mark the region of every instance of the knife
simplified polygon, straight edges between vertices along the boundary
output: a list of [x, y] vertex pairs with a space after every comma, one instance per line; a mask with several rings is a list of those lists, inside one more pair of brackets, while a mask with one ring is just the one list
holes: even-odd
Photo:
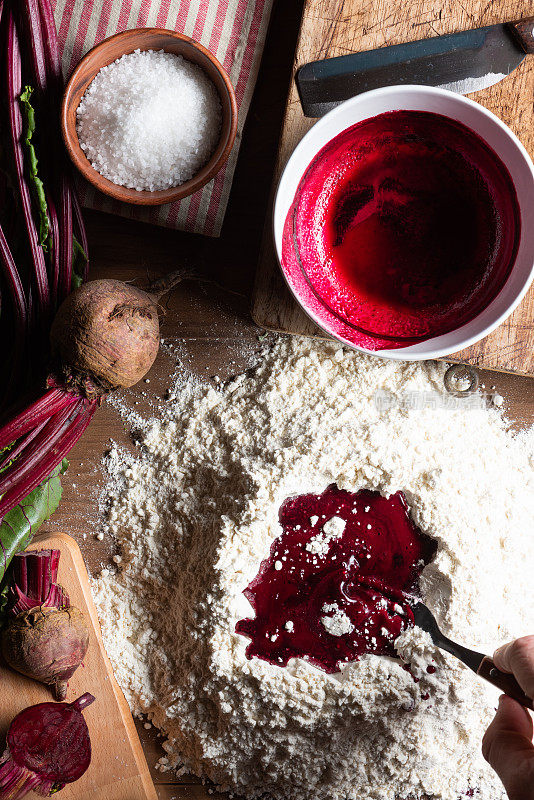
[[401, 84], [419, 84], [436, 86], [464, 94], [485, 88], [502, 80], [521, 63], [526, 54], [534, 54], [534, 16], [514, 22], [503, 23], [470, 30], [309, 63], [301, 67], [295, 75], [304, 115], [318, 118], [340, 103], [360, 93], [380, 87]]

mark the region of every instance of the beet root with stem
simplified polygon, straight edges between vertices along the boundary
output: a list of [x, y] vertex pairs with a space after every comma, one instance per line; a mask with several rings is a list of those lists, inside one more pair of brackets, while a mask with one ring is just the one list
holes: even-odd
[[[50, 331], [51, 368], [46, 380], [47, 390], [0, 427], [0, 520], [47, 478], [59, 466], [86, 429], [106, 394], [118, 388], [129, 388], [140, 380], [152, 366], [159, 348], [159, 298], [191, 274], [182, 268], [155, 282], [146, 292], [134, 286], [112, 279], [95, 280], [84, 284], [68, 295], [58, 310]], [[0, 563], [0, 581], [7, 566]]]
[[89, 730], [81, 712], [96, 699], [87, 692], [72, 703], [44, 703], [28, 707], [17, 715], [10, 724], [7, 736], [7, 746], [0, 760], [0, 800], [22, 800], [30, 790], [44, 797], [49, 797], [60, 790], [67, 784], [78, 780], [88, 769], [91, 759], [91, 746]]
[[60, 550], [40, 550], [15, 554], [8, 575], [8, 610], [7, 621], [1, 633], [2, 654], [7, 664], [20, 673], [50, 686], [56, 700], [64, 700], [67, 692], [67, 682], [84, 659], [89, 643], [89, 633], [84, 614], [71, 604], [67, 593], [57, 582]]
[[67, 691], [67, 683], [83, 660], [87, 651], [89, 640], [88, 630], [83, 613], [74, 606], [62, 610], [46, 607], [37, 607], [18, 615], [8, 623], [2, 632], [2, 653], [5, 660], [10, 667], [23, 674], [47, 685], [51, 686], [55, 699], [64, 701]]

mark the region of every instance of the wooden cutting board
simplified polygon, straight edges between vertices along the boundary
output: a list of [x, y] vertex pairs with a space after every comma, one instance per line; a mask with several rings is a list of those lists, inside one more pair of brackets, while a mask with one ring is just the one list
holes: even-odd
[[[394, 2], [386, 0], [305, 0], [302, 23], [296, 53], [293, 76], [299, 66], [313, 60], [327, 58], [529, 16], [534, 14], [534, 2], [517, 0], [406, 0]], [[484, 368], [534, 375], [534, 286], [510, 318], [481, 342], [451, 356], [446, 360], [467, 362]], [[324, 333], [307, 317], [292, 298], [281, 277], [272, 242], [271, 223], [272, 198], [266, 222], [252, 305], [252, 315], [257, 324], [265, 328], [287, 333], [324, 337]], [[517, 70], [500, 83], [470, 96], [491, 110], [513, 129], [530, 153], [534, 157], [534, 56], [527, 56]], [[285, 114], [273, 190], [288, 159], [298, 142], [315, 122], [303, 116], [295, 83], [292, 78]]]
[[[92, 598], [87, 573], [81, 553], [74, 539], [62, 533], [53, 533], [35, 538], [29, 549], [42, 549], [51, 548], [60, 550], [59, 581], [67, 590], [72, 603], [86, 613], [90, 629], [90, 642], [84, 665], [80, 666], [69, 683], [67, 701], [72, 701], [85, 692], [90, 692], [97, 700], [83, 712], [91, 737], [92, 757], [89, 769], [78, 781], [65, 787], [58, 796], [63, 800], [150, 800], [157, 800], [157, 796], [128, 705], [113, 675], [112, 668], [103, 646], [97, 614]], [[0, 705], [0, 732], [2, 747], [9, 724], [18, 711], [37, 703], [54, 701], [47, 688], [12, 671], [2, 663], [0, 667], [0, 685], [2, 689], [2, 699]]]

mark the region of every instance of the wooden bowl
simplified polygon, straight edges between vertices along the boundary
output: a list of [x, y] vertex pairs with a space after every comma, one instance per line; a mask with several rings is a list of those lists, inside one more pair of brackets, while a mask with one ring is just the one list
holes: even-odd
[[[235, 139], [237, 127], [237, 106], [234, 89], [226, 72], [215, 56], [199, 43], [184, 35], [170, 30], [154, 28], [126, 30], [103, 41], [88, 52], [74, 70], [65, 89], [61, 111], [61, 125], [63, 138], [71, 159], [83, 176], [100, 191], [120, 201], [138, 205], [159, 205], [183, 199], [197, 191], [210, 181], [223, 166], [228, 158]], [[140, 191], [115, 184], [95, 170], [80, 147], [76, 127], [76, 112], [83, 95], [93, 79], [100, 70], [125, 54], [138, 50], [161, 50], [179, 55], [201, 67], [215, 85], [219, 94], [222, 108], [222, 122], [219, 143], [208, 161], [193, 178], [175, 187], [154, 191]]]

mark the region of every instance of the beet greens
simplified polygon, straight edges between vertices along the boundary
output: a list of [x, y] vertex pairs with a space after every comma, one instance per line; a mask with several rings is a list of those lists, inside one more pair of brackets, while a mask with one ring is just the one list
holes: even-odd
[[[4, 341], [12, 344], [1, 354], [3, 382], [0, 398], [0, 416], [5, 423], [0, 433], [0, 580], [14, 552], [27, 544], [36, 529], [56, 508], [61, 494], [59, 475], [64, 469], [63, 458], [86, 427], [97, 404], [51, 385], [44, 396], [24, 407], [46, 377], [44, 370], [50, 357], [48, 334], [54, 314], [73, 286], [88, 276], [87, 239], [69, 164], [60, 138], [59, 115], [63, 83], [57, 34], [50, 0], [0, 0], [0, 79], [3, 90], [0, 111], [0, 327]], [[23, 409], [18, 415], [12, 409], [17, 406]]]
[[57, 582], [60, 550], [40, 550], [16, 554], [11, 562], [7, 584], [7, 620], [0, 634], [2, 654], [6, 663], [13, 669], [50, 687], [56, 700], [65, 700], [68, 682], [85, 657], [89, 642], [89, 633], [83, 612], [71, 604], [68, 594]]
[[0, 127], [7, 135], [4, 170], [9, 172], [8, 180], [0, 181], [0, 324], [5, 340], [11, 339], [15, 346], [3, 365], [7, 390], [0, 400], [0, 585], [13, 554], [27, 545], [38, 527], [56, 507], [60, 497], [59, 476], [65, 466], [64, 459], [86, 429], [103, 398], [116, 388], [133, 386], [150, 369], [159, 349], [158, 298], [189, 274], [182, 269], [157, 281], [150, 293], [112, 279], [87, 282], [87, 243], [82, 217], [59, 132], [59, 115], [62, 81], [58, 43], [50, 0], [0, 0], [0, 36], [5, 47], [0, 50], [0, 71], [7, 93], [6, 124]]

